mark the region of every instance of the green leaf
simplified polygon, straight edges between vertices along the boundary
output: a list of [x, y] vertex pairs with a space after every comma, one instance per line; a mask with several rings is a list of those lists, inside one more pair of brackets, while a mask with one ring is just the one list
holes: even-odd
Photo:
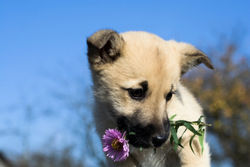
[[144, 149], [141, 147], [138, 149], [141, 151]]
[[[182, 138], [187, 129], [187, 127], [183, 132], [181, 136], [178, 140], [178, 145], [183, 148], [184, 148], [181, 144]], [[176, 131], [177, 133], [177, 130]]]
[[183, 125], [185, 123], [191, 123], [191, 122], [184, 120], [178, 120], [174, 122], [177, 124], [182, 124]]
[[180, 143], [184, 134], [187, 130], [187, 127], [183, 132], [180, 138], [179, 137], [179, 141]]
[[173, 139], [172, 134], [170, 138], [170, 143], [173, 144]]
[[180, 141], [179, 140], [178, 146], [181, 146], [179, 147], [184, 148], [184, 146], [182, 146]]
[[195, 134], [201, 136], [201, 135], [198, 131], [194, 129], [192, 125], [186, 122], [184, 124], [185, 127]]
[[177, 133], [180, 126], [181, 125], [178, 125], [174, 126], [176, 133]]
[[177, 148], [179, 143], [177, 135], [177, 132], [176, 132], [174, 127], [172, 126], [170, 127], [171, 135], [173, 138], [174, 146], [174, 150], [177, 151]]
[[[177, 151], [178, 146], [183, 148], [181, 142], [184, 135], [187, 130], [187, 129], [193, 133], [193, 137], [192, 135], [189, 141], [189, 144], [192, 151], [194, 154], [194, 151], [192, 147], [192, 143], [195, 136], [197, 135], [199, 139], [199, 142], [203, 153], [204, 147], [204, 139], [205, 127], [207, 126], [211, 126], [210, 124], [206, 124], [203, 120], [204, 116], [203, 115], [199, 117], [200, 118], [196, 121], [192, 121], [192, 122], [184, 120], [179, 120], [173, 121], [174, 117], [175, 119], [176, 114], [172, 116], [171, 115], [170, 122], [170, 132], [171, 130], [170, 143], [174, 146], [174, 150]], [[179, 129], [182, 126], [186, 127], [182, 134], [178, 139], [177, 134], [177, 133]], [[197, 126], [198, 128], [195, 127]]]
[[199, 142], [202, 149], [202, 154], [204, 150], [204, 134], [205, 130], [203, 129], [201, 132], [201, 134], [203, 135], [199, 136]]
[[176, 116], [176, 114], [175, 114], [169, 118], [169, 120], [173, 120]]
[[190, 147], [193, 153], [195, 154], [195, 153], [192, 147], [192, 142], [194, 138], [196, 135], [195, 133], [190, 139], [189, 144]]
[[129, 132], [129, 135], [136, 135], [136, 133], [134, 132]]
[[204, 118], [204, 116], [202, 114], [198, 120], [198, 122], [201, 122], [202, 118]]

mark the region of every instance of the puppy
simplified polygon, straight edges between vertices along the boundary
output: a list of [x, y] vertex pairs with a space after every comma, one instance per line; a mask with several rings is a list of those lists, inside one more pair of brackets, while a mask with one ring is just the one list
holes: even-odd
[[[189, 141], [192, 134], [187, 131], [182, 140], [182, 144], [185, 148], [180, 148], [175, 152], [169, 142], [170, 127], [169, 118], [176, 113], [176, 120], [182, 119], [192, 121], [196, 120], [203, 114], [202, 109], [190, 92], [179, 82], [181, 78], [189, 69], [202, 63], [206, 65], [208, 68], [213, 69], [211, 62], [206, 55], [192, 45], [174, 41], [166, 41], [155, 35], [145, 32], [128, 32], [119, 34], [112, 30], [100, 30], [87, 39], [88, 51], [88, 58], [92, 74], [94, 95], [95, 95], [94, 114], [97, 132], [101, 138], [107, 128], [118, 128], [122, 131], [131, 132], [135, 132], [135, 135], [128, 135], [130, 147], [130, 156], [125, 161], [119, 162], [114, 162], [108, 158], [108, 166], [113, 167], [134, 167], [138, 166], [145, 167], [210, 167], [210, 157], [208, 144], [204, 140], [204, 150], [202, 153], [198, 138], [195, 138], [192, 143], [195, 153], [192, 152], [189, 146]], [[181, 136], [185, 128], [180, 128], [177, 135]], [[142, 151], [138, 148], [144, 148]]]

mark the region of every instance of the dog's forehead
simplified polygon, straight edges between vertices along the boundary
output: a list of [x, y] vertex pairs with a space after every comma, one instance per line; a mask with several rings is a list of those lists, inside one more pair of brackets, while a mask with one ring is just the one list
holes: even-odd
[[128, 84], [138, 83], [141, 81], [148, 81], [152, 85], [158, 84], [160, 83], [169, 85], [176, 80], [179, 76], [178, 60], [170, 57], [174, 55], [166, 53], [168, 52], [167, 45], [166, 41], [155, 35], [145, 32], [128, 32], [121, 35], [125, 42], [125, 44], [122, 51], [122, 55], [112, 67], [111, 70], [112, 75], [115, 77], [115, 80], [121, 83]]

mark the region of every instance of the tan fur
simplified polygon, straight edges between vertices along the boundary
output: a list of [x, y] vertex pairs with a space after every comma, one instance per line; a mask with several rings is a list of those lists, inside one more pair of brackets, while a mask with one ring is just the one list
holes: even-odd
[[[128, 116], [133, 114], [136, 108], [141, 109], [140, 118], [140, 122], [146, 124], [152, 122], [155, 124], [160, 124], [162, 119], [177, 114], [176, 119], [183, 119], [191, 121], [196, 120], [202, 115], [202, 110], [199, 104], [191, 94], [180, 82], [181, 75], [188, 70], [191, 66], [195, 66], [201, 63], [212, 66], [208, 58], [192, 46], [184, 43], [180, 43], [173, 41], [166, 41], [153, 34], [142, 32], [128, 32], [120, 34], [123, 42], [120, 48], [120, 57], [112, 63], [94, 64], [90, 62], [94, 84], [95, 102], [95, 111], [94, 113], [97, 131], [101, 139], [105, 129], [117, 127], [114, 118], [110, 115], [110, 111], [115, 111], [115, 114], [120, 114]], [[175, 167], [179, 165], [183, 167], [194, 167], [198, 166], [205, 167], [210, 167], [209, 145], [205, 142], [204, 153], [202, 155], [201, 150], [196, 138], [193, 143], [197, 154], [193, 154], [188, 145], [191, 134], [187, 132], [184, 136], [183, 144], [185, 148], [178, 151], [178, 154], [174, 153], [169, 144], [169, 140], [154, 153], [153, 149], [145, 149], [141, 152], [136, 148], [130, 146], [131, 153], [139, 162], [144, 167], [158, 167], [169, 166]], [[148, 81], [148, 91], [147, 98], [141, 102], [134, 101], [129, 96], [122, 88], [137, 88], [139, 83], [144, 80]], [[118, 166], [131, 167], [135, 165], [131, 158], [129, 158], [123, 162], [115, 163], [108, 158], [109, 166]], [[179, 97], [174, 95], [170, 101], [166, 102], [164, 95], [171, 90], [171, 84], [179, 93]], [[184, 129], [181, 129], [178, 135], [179, 137]], [[191, 55], [194, 57], [188, 57], [184, 54]]]

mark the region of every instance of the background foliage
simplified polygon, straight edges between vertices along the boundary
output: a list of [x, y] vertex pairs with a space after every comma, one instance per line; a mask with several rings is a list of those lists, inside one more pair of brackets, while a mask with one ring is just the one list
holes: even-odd
[[214, 135], [218, 141], [219, 146], [222, 150], [222, 152], [218, 152], [218, 145], [211, 144], [212, 148], [212, 154], [214, 161], [222, 161], [226, 159], [232, 161], [233, 165], [239, 167], [248, 166], [250, 163], [249, 155], [250, 157], [250, 121], [249, 123], [250, 115], [250, 99], [249, 95], [250, 91], [250, 67], [248, 58], [244, 55], [242, 55], [238, 52], [239, 44], [235, 41], [224, 39], [219, 47], [208, 50], [208, 52], [216, 68], [213, 72], [201, 71], [197, 72], [186, 78], [185, 82], [202, 104], [207, 117], [207, 121], [214, 124], [209, 129], [210, 135]]

